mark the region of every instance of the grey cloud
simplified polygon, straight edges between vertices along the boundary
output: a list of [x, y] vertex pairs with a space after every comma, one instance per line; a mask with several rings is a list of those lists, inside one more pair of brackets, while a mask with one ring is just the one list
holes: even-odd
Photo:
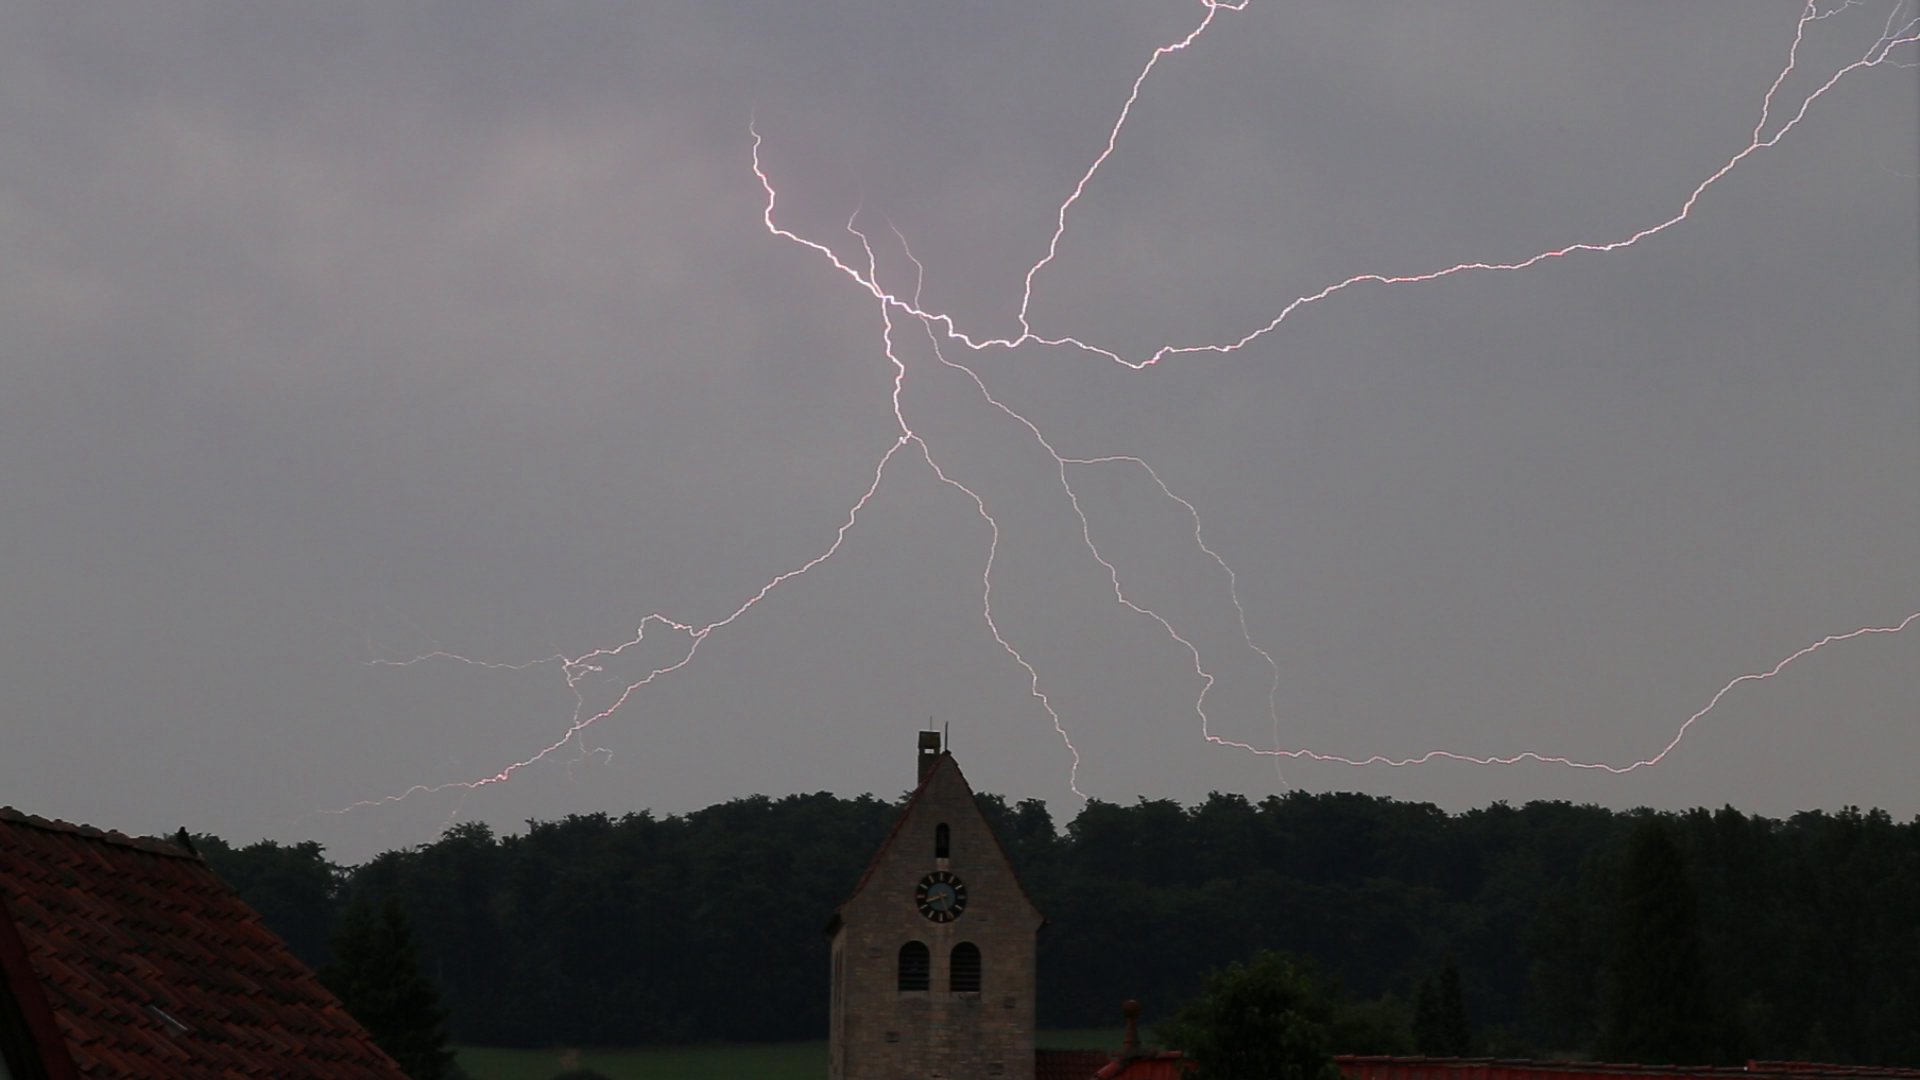
[[[981, 787], [1065, 801], [1069, 753], [980, 616], [988, 531], [972, 505], [903, 451], [836, 559], [785, 586], [568, 752], [490, 790], [311, 818], [307, 811], [492, 772], [561, 731], [575, 703], [555, 670], [368, 665], [440, 649], [511, 662], [623, 641], [649, 611], [705, 624], [825, 548], [894, 436], [878, 307], [815, 255], [766, 235], [747, 151], [754, 116], [786, 223], [853, 253], [845, 218], [861, 206], [892, 288], [911, 281], [885, 223], [898, 225], [927, 265], [928, 301], [985, 333], [1010, 332], [1021, 281], [1149, 51], [1193, 25], [1197, 5], [870, 5], [299, 6], [25, 4], [0, 17], [0, 507], [0, 696], [8, 802], [115, 827], [322, 837], [348, 858], [427, 837], [455, 812], [502, 823], [598, 807], [681, 809], [755, 790], [891, 790], [906, 783], [901, 730], [948, 719]], [[1920, 608], [1920, 405], [1914, 72], [1884, 68], [1847, 79], [1789, 137], [1716, 186], [1685, 225], [1621, 253], [1329, 297], [1246, 351], [1132, 373], [1067, 350], [972, 355], [989, 384], [1071, 454], [1139, 453], [1203, 513], [1208, 541], [1236, 567], [1251, 629], [1281, 666], [1281, 741], [1344, 753], [1545, 749], [1616, 761], [1655, 749], [1720, 686], [1821, 636]], [[1037, 326], [1128, 349], [1238, 337], [1299, 296], [1361, 271], [1412, 272], [1625, 234], [1662, 217], [1746, 140], [1791, 38], [1797, 4], [1467, 3], [1251, 7], [1157, 70], [1035, 296]], [[1192, 659], [1155, 624], [1116, 606], [1042, 449], [900, 325], [909, 418], [1001, 523], [994, 600], [1008, 639], [1034, 660], [1082, 755], [1081, 787], [1105, 798], [1277, 789], [1272, 762], [1202, 741]], [[1839, 647], [1765, 685], [1739, 688], [1664, 766], [1618, 780], [1545, 768], [1377, 770], [1286, 764], [1285, 781], [1471, 804], [1502, 796], [1791, 808], [1858, 801], [1918, 810], [1899, 768], [1914, 742], [1913, 635]], [[1268, 746], [1268, 670], [1243, 642], [1219, 569], [1191, 545], [1191, 521], [1134, 467], [1076, 468], [1089, 517], [1131, 591], [1190, 634], [1220, 681], [1208, 699], [1218, 734]], [[1863, 48], [1886, 14], [1862, 8], [1819, 23], [1789, 98]], [[582, 689], [593, 704], [677, 653], [659, 637]]]

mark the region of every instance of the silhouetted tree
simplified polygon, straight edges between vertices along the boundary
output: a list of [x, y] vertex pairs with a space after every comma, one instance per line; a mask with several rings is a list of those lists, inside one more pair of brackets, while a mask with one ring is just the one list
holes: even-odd
[[[1801, 1059], [1890, 1064], [1920, 1060], [1920, 934], [1920, 819], [1897, 821], [1881, 810], [1806, 811], [1783, 821], [1723, 810], [1657, 815], [1548, 801], [1446, 814], [1435, 806], [1360, 795], [1293, 792], [1256, 801], [1215, 793], [1197, 807], [1146, 799], [1129, 806], [1091, 802], [1059, 833], [1043, 803], [979, 797], [1050, 929], [1040, 938], [1039, 1024], [1048, 1029], [1108, 1023], [1117, 992], [1177, 1001], [1200, 995], [1207, 971], [1266, 948], [1313, 961], [1358, 1002], [1336, 1007], [1334, 1037], [1338, 1052], [1448, 1052], [1443, 959], [1458, 956], [1460, 983], [1473, 986], [1474, 1053], [1573, 1055], [1625, 1052], [1639, 985], [1671, 981], [1634, 972], [1640, 961], [1692, 956], [1703, 975], [1681, 1013], [1710, 1002], [1700, 1045], [1633, 1049], [1632, 1057]], [[826, 1024], [824, 919], [847, 894], [896, 815], [898, 802], [823, 794], [742, 798], [684, 814], [569, 815], [507, 836], [464, 822], [429, 844], [385, 853], [350, 871], [328, 863], [318, 844], [228, 846], [207, 835], [191, 838], [204, 857], [299, 951], [319, 964], [348, 897], [394, 898], [412, 921], [420, 965], [441, 992], [452, 1038], [502, 1047], [815, 1038]], [[1697, 903], [1687, 946], [1647, 945], [1661, 887], [1630, 900], [1626, 854], [1633, 831], [1656, 817], [1670, 833], [1678, 872], [1634, 871], [1642, 883], [1667, 881]], [[738, 1009], [743, 985], [786, 987], [781, 1010]], [[1420, 982], [1431, 984], [1427, 1039], [1412, 1038]]]
[[336, 894], [344, 870], [325, 859], [323, 846], [313, 840], [285, 845], [264, 839], [237, 850], [216, 836], [201, 834], [190, 839], [207, 864], [257, 911], [303, 962], [315, 968], [325, 963], [336, 910]]
[[1263, 950], [1244, 963], [1234, 963], [1208, 976], [1204, 993], [1181, 1008], [1157, 1033], [1164, 1044], [1183, 1051], [1196, 1062], [1198, 1080], [1329, 1080], [1337, 1075], [1331, 1056], [1329, 1028], [1333, 1018], [1332, 998], [1318, 980], [1278, 953]]
[[1386, 1055], [1409, 1055], [1417, 1052], [1412, 1033], [1412, 1014], [1407, 1003], [1391, 995], [1369, 1000], [1343, 1001], [1336, 1004], [1330, 1029], [1330, 1049], [1337, 1054]]
[[333, 944], [335, 962], [321, 972], [321, 979], [382, 1049], [392, 1056], [412, 1080], [451, 1080], [456, 1076], [453, 1052], [448, 1048], [444, 1026], [446, 1018], [433, 985], [422, 975], [410, 931], [399, 904], [390, 898], [377, 910], [361, 896], [346, 909], [342, 927]]
[[1621, 1062], [1700, 1064], [1716, 1058], [1696, 899], [1685, 858], [1670, 824], [1662, 817], [1647, 817], [1632, 832], [1622, 866], [1599, 1050], [1607, 1058]]
[[1450, 956], [1442, 969], [1439, 985], [1440, 1025], [1442, 1037], [1440, 1053], [1450, 1056], [1464, 1057], [1473, 1053], [1473, 1036], [1466, 1008], [1460, 974], [1453, 960]]
[[1416, 1050], [1423, 1055], [1442, 1055], [1440, 1047], [1444, 1040], [1438, 991], [1434, 981], [1429, 977], [1421, 980], [1416, 994], [1413, 1029]]
[[1463, 1057], [1472, 1054], [1472, 1033], [1466, 1010], [1459, 971], [1450, 956], [1446, 961], [1437, 982], [1430, 978], [1422, 980], [1417, 994], [1414, 1023], [1415, 1044], [1419, 1053], [1432, 1056]]

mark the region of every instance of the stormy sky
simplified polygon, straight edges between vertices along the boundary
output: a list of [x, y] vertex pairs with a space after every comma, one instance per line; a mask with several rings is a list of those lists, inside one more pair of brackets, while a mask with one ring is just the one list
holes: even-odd
[[[941, 723], [975, 786], [1075, 812], [1071, 751], [982, 616], [990, 525], [912, 444], [898, 452], [832, 558], [781, 584], [576, 740], [494, 786], [384, 797], [487, 776], [536, 752], [692, 643], [663, 624], [594, 670], [533, 661], [626, 643], [650, 613], [705, 627], [829, 549], [899, 434], [880, 303], [816, 252], [768, 233], [749, 128], [779, 197], [775, 221], [866, 267], [849, 215], [872, 235], [881, 288], [909, 298], [916, 275], [890, 225], [925, 266], [923, 303], [978, 339], [1015, 336], [1023, 283], [1154, 47], [1182, 39], [1206, 13], [1196, 2], [521, 4], [28, 3], [0, 13], [0, 803], [111, 828], [323, 840], [340, 859], [431, 839], [447, 822], [689, 808], [755, 792], [896, 793], [910, 784], [914, 729]], [[1131, 462], [1069, 466], [1087, 529], [1134, 604], [1161, 614], [1203, 657], [1210, 731], [1231, 741], [1352, 756], [1545, 753], [1619, 765], [1653, 754], [1725, 684], [1835, 632], [1900, 623], [1920, 605], [1920, 47], [1827, 88], [1791, 130], [1710, 185], [1680, 223], [1621, 250], [1332, 294], [1236, 352], [1180, 354], [1140, 371], [1074, 348], [943, 348], [1066, 457], [1138, 456], [1200, 514], [1206, 544], [1234, 569], [1248, 631], [1280, 676], [1243, 639], [1224, 571], [1195, 543], [1193, 518]], [[1692, 190], [1750, 143], [1803, 11], [1793, 0], [1252, 2], [1158, 65], [1033, 291], [1032, 328], [1141, 360], [1162, 345], [1233, 342], [1327, 285], [1621, 240], [1678, 214]], [[947, 475], [978, 494], [999, 530], [992, 572], [994, 622], [1032, 667], [1079, 755], [1078, 788], [1106, 800], [1348, 788], [1463, 807], [1536, 798], [1784, 812], [1852, 803], [1920, 813], [1920, 629], [1841, 642], [1727, 694], [1660, 765], [1621, 776], [1540, 764], [1359, 769], [1225, 749], [1203, 738], [1194, 657], [1155, 620], [1117, 603], [1048, 449], [932, 351], [923, 324], [894, 308], [902, 415]], [[1864, 0], [1809, 23], [1761, 138], [1916, 8]]]

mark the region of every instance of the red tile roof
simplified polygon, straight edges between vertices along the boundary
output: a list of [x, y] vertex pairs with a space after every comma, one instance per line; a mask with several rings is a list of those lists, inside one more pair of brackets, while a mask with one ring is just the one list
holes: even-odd
[[42, 819], [0, 808], [0, 974], [12, 989], [50, 1075], [112, 1078], [301, 1077], [405, 1079], [401, 1071], [263, 921], [196, 856], [171, 844]]
[[1882, 1080], [1920, 1080], [1920, 1067], [1885, 1067], [1851, 1066], [1804, 1062], [1751, 1061], [1745, 1066], [1725, 1067], [1513, 1059], [1406, 1057], [1336, 1055], [1335, 1060], [1343, 1080], [1627, 1080], [1644, 1077], [1659, 1080], [1833, 1080], [1875, 1078]]

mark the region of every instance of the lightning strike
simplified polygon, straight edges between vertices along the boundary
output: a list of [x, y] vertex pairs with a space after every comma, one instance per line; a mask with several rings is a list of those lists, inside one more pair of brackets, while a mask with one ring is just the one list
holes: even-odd
[[1506, 756], [1474, 756], [1442, 750], [1431, 750], [1414, 757], [1394, 758], [1383, 755], [1354, 758], [1302, 749], [1271, 751], [1208, 735], [1208, 741], [1258, 754], [1269, 754], [1358, 767], [1373, 765], [1403, 767], [1424, 764], [1437, 759], [1475, 765], [1511, 765], [1526, 761], [1618, 774], [1624, 774], [1659, 764], [1683, 741], [1692, 725], [1712, 712], [1733, 689], [1742, 684], [1775, 678], [1796, 661], [1830, 645], [1871, 635], [1898, 634], [1920, 620], [1920, 612], [1914, 612], [1896, 624], [1864, 627], [1823, 637], [1790, 654], [1766, 670], [1740, 675], [1724, 684], [1702, 707], [1687, 718], [1672, 737], [1657, 753], [1622, 765], [1576, 760], [1563, 756], [1526, 751]]
[[[1071, 335], [1050, 336], [1035, 329], [1031, 318], [1037, 279], [1060, 255], [1070, 215], [1116, 152], [1137, 101], [1162, 61], [1190, 50], [1222, 15], [1244, 12], [1251, 0], [1202, 0], [1204, 14], [1183, 37], [1154, 49], [1131, 83], [1102, 148], [1058, 205], [1044, 253], [1026, 270], [1012, 337], [970, 333], [951, 315], [922, 306], [926, 270], [898, 229], [888, 228], [915, 270], [912, 292], [902, 296], [883, 287], [872, 239], [858, 226], [859, 208], [845, 222], [863, 257], [850, 262], [832, 246], [790, 230], [775, 219], [779, 195], [762, 159], [763, 135], [750, 121], [750, 165], [766, 196], [760, 217], [769, 235], [811, 251], [875, 301], [881, 317], [881, 351], [893, 369], [890, 401], [896, 432], [826, 547], [804, 562], [772, 578], [718, 620], [699, 625], [649, 613], [627, 641], [574, 656], [559, 653], [519, 664], [479, 661], [440, 650], [381, 665], [406, 666], [442, 661], [512, 672], [556, 665], [577, 704], [559, 735], [537, 751], [482, 777], [413, 787], [326, 813], [342, 813], [442, 791], [472, 792], [501, 782], [577, 742], [583, 759], [606, 751], [588, 751], [581, 740], [586, 729], [618, 712], [644, 688], [691, 665], [702, 647], [784, 585], [834, 557], [877, 493], [895, 457], [910, 444], [938, 482], [964, 496], [989, 531], [981, 577], [981, 613], [994, 642], [1027, 674], [1029, 690], [1071, 757], [1069, 786], [1077, 796], [1081, 756], [1037, 669], [1012, 642], [994, 614], [994, 575], [1002, 532], [982, 495], [950, 472], [909, 422], [905, 398], [910, 367], [896, 349], [897, 319], [921, 323], [935, 362], [968, 378], [986, 405], [1015, 422], [1053, 462], [1061, 492], [1079, 523], [1082, 545], [1106, 575], [1116, 605], [1152, 622], [1189, 656], [1198, 689], [1193, 708], [1202, 739], [1214, 745], [1280, 760], [1401, 768], [1441, 761], [1486, 766], [1531, 762], [1620, 775], [1660, 764], [1737, 686], [1774, 679], [1796, 662], [1828, 646], [1876, 635], [1899, 634], [1920, 621], [1920, 610], [1886, 625], [1871, 625], [1819, 638], [1762, 670], [1733, 677], [1683, 722], [1659, 752], [1624, 763], [1593, 761], [1531, 750], [1484, 757], [1437, 748], [1409, 757], [1343, 755], [1284, 745], [1278, 701], [1281, 677], [1278, 661], [1253, 636], [1235, 570], [1204, 538], [1199, 507], [1175, 492], [1147, 460], [1125, 453], [1073, 455], [1061, 451], [1032, 420], [995, 395], [976, 369], [952, 357], [949, 347], [975, 353], [1029, 346], [1077, 351], [1138, 371], [1176, 357], [1237, 352], [1279, 329], [1300, 309], [1364, 285], [1394, 286], [1426, 283], [1472, 272], [1518, 272], [1567, 255], [1615, 253], [1684, 224], [1711, 189], [1746, 160], [1779, 144], [1833, 87], [1852, 74], [1877, 67], [1911, 68], [1920, 62], [1897, 53], [1920, 42], [1920, 15], [1913, 0], [1894, 2], [1878, 38], [1860, 55], [1829, 75], [1776, 120], [1777, 98], [1799, 66], [1801, 48], [1815, 25], [1868, 3], [1848, 0], [1826, 9], [1809, 0], [1796, 22], [1785, 62], [1766, 91], [1748, 142], [1692, 189], [1670, 216], [1612, 239], [1576, 241], [1507, 260], [1472, 260], [1422, 272], [1357, 274], [1285, 301], [1269, 321], [1230, 341], [1162, 346], [1140, 359]], [[1272, 671], [1267, 698], [1274, 745], [1263, 748], [1216, 734], [1206, 703], [1217, 682], [1194, 642], [1162, 614], [1130, 598], [1119, 567], [1102, 552], [1072, 479], [1073, 470], [1111, 466], [1135, 468], [1192, 520], [1192, 543], [1223, 573], [1244, 645]], [[579, 683], [645, 641], [650, 627], [684, 640], [684, 651], [626, 686], [603, 708], [590, 711]]]

